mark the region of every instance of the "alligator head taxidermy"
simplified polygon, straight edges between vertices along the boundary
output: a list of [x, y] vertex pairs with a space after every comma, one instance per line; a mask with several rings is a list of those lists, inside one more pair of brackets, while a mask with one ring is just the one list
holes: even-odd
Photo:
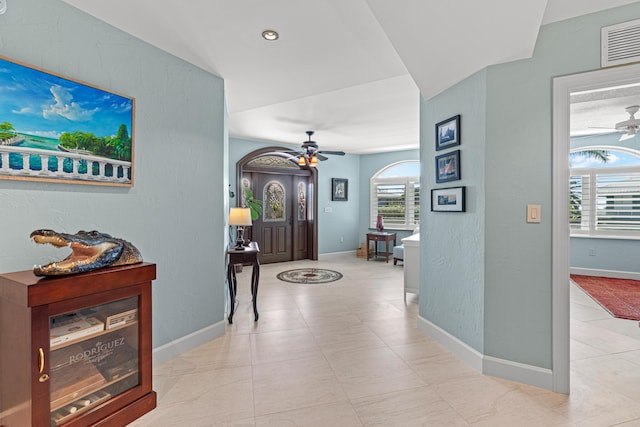
[[66, 275], [87, 272], [106, 267], [133, 264], [142, 262], [142, 257], [138, 249], [129, 242], [98, 231], [79, 231], [74, 234], [59, 233], [52, 230], [42, 229], [31, 232], [30, 238], [37, 244], [51, 244], [57, 247], [71, 247], [72, 253], [62, 261], [53, 262], [43, 266], [34, 266], [33, 271], [36, 276], [51, 276]]

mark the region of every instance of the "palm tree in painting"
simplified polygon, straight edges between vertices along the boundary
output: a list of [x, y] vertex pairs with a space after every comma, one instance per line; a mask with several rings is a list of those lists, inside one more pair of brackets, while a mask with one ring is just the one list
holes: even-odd
[[121, 124], [118, 130], [116, 137], [111, 140], [110, 144], [117, 159], [122, 160], [131, 161], [131, 138], [129, 137], [127, 128], [125, 124]]

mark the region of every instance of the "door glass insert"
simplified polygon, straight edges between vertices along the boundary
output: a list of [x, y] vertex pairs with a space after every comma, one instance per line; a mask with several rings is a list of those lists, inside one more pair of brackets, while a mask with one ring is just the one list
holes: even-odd
[[268, 222], [276, 222], [285, 221], [286, 215], [286, 193], [284, 185], [280, 181], [273, 180], [266, 184], [263, 191], [263, 201], [264, 205], [263, 212], [263, 221]]
[[302, 221], [306, 219], [306, 186], [304, 182], [299, 182], [298, 185], [298, 220]]
[[124, 299], [76, 311], [49, 317], [50, 335], [50, 381], [51, 425], [56, 426], [62, 424], [79, 415], [93, 409], [108, 400], [140, 384], [139, 371], [139, 357], [138, 296]]
[[251, 188], [250, 187], [250, 180], [247, 178], [242, 178], [241, 183], [242, 188], [241, 195], [241, 206], [245, 207], [246, 205], [247, 207], [247, 199], [246, 190]]

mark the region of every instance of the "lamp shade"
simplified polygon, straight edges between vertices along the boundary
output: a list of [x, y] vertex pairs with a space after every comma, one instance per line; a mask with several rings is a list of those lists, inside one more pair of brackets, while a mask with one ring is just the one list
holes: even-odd
[[252, 225], [251, 213], [249, 208], [231, 208], [229, 218], [229, 225], [236, 226], [248, 226]]

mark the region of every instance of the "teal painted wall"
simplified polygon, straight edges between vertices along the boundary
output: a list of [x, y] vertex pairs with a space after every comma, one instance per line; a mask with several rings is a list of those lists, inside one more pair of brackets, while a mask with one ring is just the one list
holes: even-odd
[[[320, 163], [318, 167], [319, 174], [318, 189], [319, 244], [319, 253], [323, 254], [335, 252], [354, 251], [358, 246], [358, 236], [360, 200], [361, 195], [359, 191], [360, 185], [360, 156], [348, 154], [344, 156], [333, 156], [327, 161]], [[332, 178], [348, 178], [348, 201], [332, 201]], [[332, 212], [326, 212], [328, 207]]]
[[577, 268], [636, 273], [640, 273], [640, 245], [637, 240], [621, 239], [595, 238], [572, 237], [570, 245], [570, 267]]
[[[423, 167], [421, 186], [426, 194], [429, 189], [466, 186], [466, 212], [430, 212], [430, 198], [422, 197], [421, 216], [421, 264], [420, 315], [482, 353], [484, 342], [484, 323], [485, 201], [485, 128], [486, 72], [481, 71], [440, 95], [421, 103], [421, 165], [434, 165], [430, 167]], [[435, 151], [435, 124], [457, 114], [461, 114], [461, 145], [445, 151]], [[461, 180], [436, 185], [435, 169], [435, 156], [454, 151], [460, 149]]]
[[[532, 58], [491, 67], [470, 78], [480, 86], [485, 75], [485, 110], [471, 111], [470, 103], [483, 101], [482, 89], [478, 87], [465, 92], [469, 79], [424, 102], [421, 123], [423, 136], [421, 154], [423, 161], [430, 160], [431, 130], [437, 118], [462, 113], [462, 184], [471, 185], [473, 190], [484, 193], [482, 197], [471, 196], [471, 215], [478, 215], [475, 220], [449, 214], [443, 217], [427, 214], [429, 243], [420, 248], [428, 269], [421, 282], [421, 291], [427, 298], [421, 298], [420, 314], [471, 346], [487, 355], [544, 368], [551, 368], [551, 268], [552, 106], [552, 77], [598, 69], [600, 65], [600, 30], [602, 26], [623, 22], [640, 17], [640, 3], [543, 26]], [[484, 253], [483, 268], [474, 264], [471, 278], [457, 270], [469, 264], [455, 262], [456, 254], [464, 251], [469, 239], [477, 240], [468, 253]], [[470, 281], [484, 293], [484, 312], [478, 320], [480, 298], [459, 301], [465, 296], [461, 289], [471, 291]], [[526, 224], [526, 204], [542, 204], [542, 223]], [[484, 135], [484, 149], [479, 150], [480, 157], [471, 159], [467, 150], [475, 150], [468, 137], [475, 133]], [[476, 177], [467, 174], [470, 162], [484, 163]], [[454, 231], [475, 221], [481, 227], [463, 232]], [[470, 121], [478, 123], [469, 129], [467, 125]], [[447, 288], [436, 280], [447, 281]], [[442, 311], [442, 315], [434, 315], [436, 310]]]
[[0, 53], [6, 57], [85, 81], [136, 98], [135, 133], [135, 186], [129, 189], [97, 186], [43, 183], [0, 180], [0, 215], [4, 223], [0, 245], [0, 271], [5, 272], [29, 269], [35, 264], [66, 257], [68, 251], [35, 245], [29, 239], [30, 232], [40, 227], [67, 232], [97, 229], [129, 240], [140, 249], [145, 260], [157, 263], [157, 278], [153, 287], [153, 346], [157, 347], [224, 320], [225, 269], [224, 264], [224, 224], [228, 205], [222, 201], [228, 179], [225, 167], [226, 121], [224, 106], [224, 86], [222, 80], [93, 18], [58, 0], [21, 0], [10, 2], [6, 15], [0, 15]]

